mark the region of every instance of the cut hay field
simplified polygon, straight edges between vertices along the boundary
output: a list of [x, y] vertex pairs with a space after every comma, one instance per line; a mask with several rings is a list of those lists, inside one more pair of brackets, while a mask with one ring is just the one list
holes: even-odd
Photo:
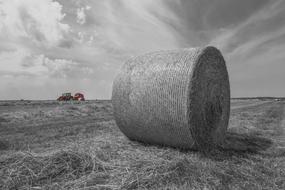
[[111, 102], [107, 100], [79, 102], [33, 101], [0, 101], [0, 189], [83, 189], [186, 189], [285, 189], [285, 101], [265, 101], [250, 99], [251, 100], [232, 100], [230, 122], [225, 145], [209, 152], [190, 151], [150, 145], [129, 141], [119, 130], [113, 118]]

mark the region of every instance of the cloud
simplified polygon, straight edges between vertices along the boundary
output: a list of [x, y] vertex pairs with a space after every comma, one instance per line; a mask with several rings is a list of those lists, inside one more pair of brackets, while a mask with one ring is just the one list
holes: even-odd
[[52, 60], [48, 58], [44, 58], [43, 61], [42, 65], [44, 66], [48, 69], [48, 73], [51, 77], [62, 78], [78, 78], [83, 79], [93, 74], [93, 69], [83, 65], [77, 62], [71, 61], [73, 60], [58, 59]]
[[26, 38], [30, 40], [39, 45], [45, 45], [50, 47], [58, 45], [60, 41], [64, 39], [64, 36], [68, 33], [70, 29], [68, 25], [61, 22], [65, 15], [61, 13], [62, 7], [58, 2], [50, 0], [27, 0], [23, 1], [19, 0], [11, 0], [7, 1], [1, 0], [0, 5], [0, 29], [2, 38], [6, 38], [13, 41], [18, 40], [22, 38]]
[[97, 34], [94, 40], [97, 42], [98, 47], [115, 49], [124, 51], [128, 54], [136, 54], [161, 49], [166, 49], [178, 47], [178, 42], [175, 35], [176, 31], [171, 26], [164, 21], [169, 20], [172, 22], [179, 22], [173, 13], [162, 0], [153, 1], [149, 0], [140, 1], [126, 0], [115, 1], [109, 0], [105, 1], [89, 1], [88, 3], [92, 7], [92, 11], [89, 11], [89, 17], [95, 19], [92, 24], [87, 22], [88, 27], [86, 31], [93, 26]]
[[10, 72], [21, 72], [22, 70], [21, 64], [22, 62], [25, 58], [26, 57], [31, 55], [30, 52], [29, 52], [24, 49], [20, 48], [16, 50], [6, 51], [4, 51], [0, 53], [0, 69], [1, 71]]
[[86, 16], [84, 10], [86, 9], [82, 8], [78, 8], [80, 9], [77, 9], [77, 22], [80, 24], [84, 24], [86, 21]]
[[77, 9], [77, 23], [81, 24], [82, 25], [86, 23], [86, 16], [85, 11], [89, 10], [92, 8], [89, 6], [85, 6], [87, 7], [82, 7]]
[[23, 70], [28, 71], [31, 73], [35, 73], [40, 74], [41, 77], [46, 77], [56, 79], [63, 78], [67, 78], [67, 79], [71, 78], [76, 79], [74, 78], [82, 79], [87, 78], [91, 75], [93, 74], [93, 69], [81, 63], [72, 60], [62, 59], [53, 59], [49, 58], [42, 54], [40, 55], [36, 55], [28, 57], [27, 56], [22, 65], [23, 66]]

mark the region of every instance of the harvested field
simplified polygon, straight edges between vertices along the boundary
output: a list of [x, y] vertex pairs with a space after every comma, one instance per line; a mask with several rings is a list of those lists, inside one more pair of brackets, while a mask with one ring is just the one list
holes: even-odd
[[206, 153], [176, 149], [139, 143], [128, 140], [120, 131], [116, 125], [113, 116], [111, 102], [107, 100], [102, 101], [96, 100], [83, 102], [29, 101], [0, 101], [0, 189], [263, 189], [285, 189], [285, 101], [233, 100], [229, 127], [226, 137], [226, 144], [219, 148]]

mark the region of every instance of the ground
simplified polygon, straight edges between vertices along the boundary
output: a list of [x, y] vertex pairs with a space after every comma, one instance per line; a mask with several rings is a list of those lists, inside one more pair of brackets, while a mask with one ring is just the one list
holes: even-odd
[[128, 140], [120, 131], [116, 125], [112, 113], [112, 106], [110, 101], [63, 102], [49, 101], [0, 101], [0, 189], [116, 189], [265, 189], [285, 189], [285, 101], [248, 99], [236, 100], [231, 101], [231, 112], [230, 121], [225, 143], [222, 147], [206, 152], [183, 150], [144, 144]]

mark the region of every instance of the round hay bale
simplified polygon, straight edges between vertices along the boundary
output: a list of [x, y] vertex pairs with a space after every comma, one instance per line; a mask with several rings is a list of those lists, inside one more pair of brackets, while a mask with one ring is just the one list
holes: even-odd
[[115, 79], [113, 84], [112, 101], [116, 123], [120, 129], [129, 139], [134, 140], [141, 141], [152, 144], [157, 144], [189, 149], [199, 149], [223, 143], [229, 120], [230, 106], [230, 88], [228, 74], [224, 60], [219, 50], [214, 47], [206, 47], [204, 48], [196, 48], [156, 52], [143, 55], [127, 61], [123, 66], [119, 74]]

